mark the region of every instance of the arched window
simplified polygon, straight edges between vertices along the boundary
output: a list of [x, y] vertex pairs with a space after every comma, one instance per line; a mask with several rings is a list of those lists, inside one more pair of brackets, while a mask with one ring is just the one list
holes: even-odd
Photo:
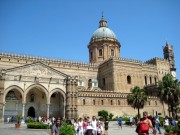
[[93, 105], [95, 105], [95, 100], [93, 100]]
[[85, 99], [83, 99], [83, 105], [85, 105]]
[[145, 81], [145, 85], [147, 85], [147, 77], [146, 76], [144, 77]]
[[157, 82], [156, 77], [154, 77], [154, 81], [156, 85]]
[[114, 56], [114, 51], [115, 50], [111, 49], [111, 56]]
[[150, 75], [150, 84], [152, 84], [152, 77]]
[[118, 105], [120, 105], [120, 101], [118, 99]]
[[130, 84], [131, 84], [131, 76], [128, 75], [127, 78], [127, 83]]
[[93, 57], [93, 52], [90, 52], [90, 58], [92, 61]]
[[111, 105], [113, 105], [113, 101], [111, 99]]
[[103, 54], [102, 49], [99, 49], [99, 56], [103, 56]]
[[105, 78], [103, 78], [102, 82], [103, 80], [103, 88], [105, 85]]
[[88, 81], [88, 87], [91, 88], [92, 86], [92, 80], [90, 78]]
[[105, 104], [104, 103], [102, 99], [101, 101], [101, 105]]
[[157, 101], [155, 101], [155, 105], [157, 106]]
[[32, 95], [31, 93], [30, 98], [30, 102], [34, 102], [35, 99], [33, 98], [35, 98], [33, 93]]
[[55, 93], [54, 93], [50, 96], [53, 98], [55, 98]]

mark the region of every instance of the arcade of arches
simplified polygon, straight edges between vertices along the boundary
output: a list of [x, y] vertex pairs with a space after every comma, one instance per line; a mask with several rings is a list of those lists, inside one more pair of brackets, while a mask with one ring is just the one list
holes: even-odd
[[65, 95], [60, 92], [58, 92], [62, 90], [58, 90], [53, 93], [46, 93], [45, 90], [37, 86], [34, 86], [26, 93], [21, 94], [18, 89], [14, 88], [10, 89], [7, 93], [5, 97], [5, 104], [4, 117], [9, 116], [14, 116], [19, 114], [25, 117], [29, 116], [34, 117], [41, 116], [45, 116], [49, 117], [54, 116], [58, 117], [66, 115], [65, 114]]

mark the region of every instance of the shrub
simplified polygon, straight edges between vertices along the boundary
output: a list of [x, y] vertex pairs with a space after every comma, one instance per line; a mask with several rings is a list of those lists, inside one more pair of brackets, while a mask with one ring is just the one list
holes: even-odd
[[129, 121], [129, 118], [127, 117], [122, 117], [122, 121]]
[[113, 120], [112, 119], [114, 115], [115, 114], [110, 113], [109, 116], [109, 120]]
[[62, 127], [60, 129], [60, 134], [63, 135], [74, 135], [75, 131], [74, 133], [74, 128], [70, 125], [68, 125], [68, 124], [64, 122]]
[[163, 117], [159, 117], [160, 125], [163, 126], [164, 120], [164, 118]]
[[98, 112], [98, 116], [101, 116], [103, 119], [108, 118], [108, 111], [104, 110], [102, 110]]
[[27, 128], [36, 129], [47, 129], [49, 127], [47, 126], [49, 125], [38, 122], [35, 122], [31, 123], [27, 123]]

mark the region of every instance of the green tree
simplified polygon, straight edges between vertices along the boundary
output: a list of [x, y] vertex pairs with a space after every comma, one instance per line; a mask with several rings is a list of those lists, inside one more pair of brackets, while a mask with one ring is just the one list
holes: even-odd
[[102, 110], [98, 112], [98, 116], [100, 116], [104, 119], [108, 118], [108, 111], [104, 110]]
[[109, 119], [112, 120], [113, 116], [115, 115], [111, 113], [109, 115]]
[[180, 82], [176, 79], [177, 80], [174, 80], [172, 75], [170, 74], [165, 75], [162, 79], [162, 81], [159, 81], [158, 87], [159, 93], [158, 93], [160, 97], [161, 101], [167, 103], [169, 107], [169, 111], [173, 112], [172, 113], [173, 118], [177, 112], [176, 107], [177, 109], [177, 103], [179, 103], [180, 86]]
[[130, 91], [132, 92], [129, 94], [128, 93], [127, 99], [128, 103], [134, 107], [134, 109], [138, 109], [138, 119], [140, 116], [140, 111], [139, 113], [140, 108], [143, 108], [144, 106], [144, 104], [147, 100], [147, 94], [145, 90], [140, 88], [141, 87], [135, 86], [133, 89], [132, 87]]

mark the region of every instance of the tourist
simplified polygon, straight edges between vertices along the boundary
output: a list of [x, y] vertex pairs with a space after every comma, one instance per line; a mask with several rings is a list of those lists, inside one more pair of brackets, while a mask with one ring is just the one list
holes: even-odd
[[120, 116], [118, 119], [118, 123], [119, 129], [121, 127], [122, 130], [122, 118]]
[[93, 132], [93, 127], [89, 125], [87, 126], [87, 130], [85, 134], [83, 135], [94, 135]]
[[97, 135], [97, 124], [96, 117], [94, 115], [92, 118], [91, 124], [93, 128], [93, 135]]
[[88, 120], [85, 116], [83, 123], [83, 132], [85, 133], [87, 129], [88, 124]]
[[160, 124], [159, 117], [157, 115], [155, 118], [155, 126], [159, 133], [159, 134], [163, 134], [161, 133]]
[[75, 135], [78, 135], [79, 133], [79, 128], [78, 119], [75, 119], [74, 122], [73, 126], [75, 131]]
[[163, 122], [164, 127], [168, 127], [170, 124], [168, 116], [165, 116], [164, 124]]
[[148, 119], [148, 113], [147, 112], [143, 112], [143, 118], [140, 119], [137, 124], [139, 125], [138, 135], [143, 135], [141, 134], [145, 135], [149, 135], [149, 128], [153, 128], [151, 129], [155, 130], [152, 125], [152, 123], [150, 119]]
[[60, 133], [60, 126], [61, 122], [59, 117], [53, 125], [51, 131], [52, 135], [59, 135]]
[[104, 123], [102, 118], [100, 118], [99, 121], [100, 126], [102, 133], [102, 135], [106, 134], [104, 132]]
[[109, 122], [107, 118], [106, 117], [104, 122], [105, 130], [105, 135], [108, 135], [108, 126]]
[[97, 135], [102, 135], [102, 130], [99, 123], [98, 125], [97, 123]]
[[78, 135], [83, 135], [83, 123], [82, 118], [79, 118], [78, 127], [79, 131]]

